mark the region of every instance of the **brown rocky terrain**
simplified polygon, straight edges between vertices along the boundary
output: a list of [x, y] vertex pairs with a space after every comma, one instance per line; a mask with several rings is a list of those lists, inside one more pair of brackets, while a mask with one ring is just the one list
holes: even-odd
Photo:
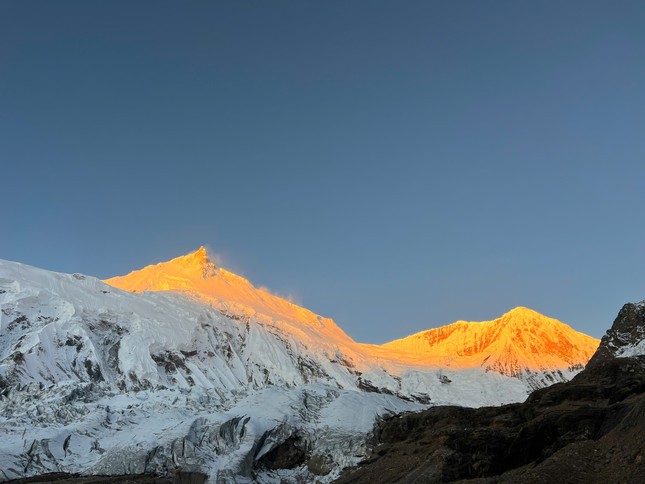
[[206, 475], [196, 472], [183, 472], [179, 471], [172, 476], [158, 476], [151, 474], [123, 475], [115, 476], [83, 476], [79, 474], [61, 473], [52, 473], [9, 481], [6, 482], [13, 484], [43, 484], [47, 483], [66, 484], [204, 484], [206, 481]]
[[387, 482], [416, 483], [471, 482], [482, 484], [503, 483], [586, 482], [645, 483], [645, 357], [636, 355], [617, 359], [616, 354], [630, 354], [629, 349], [640, 344], [645, 324], [645, 305], [628, 304], [624, 306], [587, 368], [571, 381], [535, 391], [524, 403], [475, 409], [460, 407], [435, 407], [420, 413], [399, 415], [386, 420], [377, 428], [372, 456], [356, 468], [344, 473], [337, 483]]

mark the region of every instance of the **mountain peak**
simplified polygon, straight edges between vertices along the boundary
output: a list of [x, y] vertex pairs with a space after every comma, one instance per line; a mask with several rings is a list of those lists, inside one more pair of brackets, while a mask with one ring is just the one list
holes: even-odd
[[617, 316], [612, 326], [602, 338], [600, 346], [590, 361], [590, 366], [595, 366], [603, 364], [616, 357], [627, 357], [645, 355], [645, 301], [638, 303], [629, 303], [624, 305]]
[[499, 318], [491, 321], [477, 322], [461, 322], [425, 331], [382, 345], [382, 347], [418, 358], [421, 361], [460, 368], [477, 367], [494, 370], [510, 376], [515, 376], [527, 370], [534, 371], [554, 370], [581, 367], [587, 362], [599, 344], [598, 340], [574, 330], [566, 324], [525, 307], [520, 306], [509, 311]]
[[529, 326], [542, 326], [547, 325], [548, 322], [552, 322], [560, 324], [560, 322], [544, 315], [536, 311], [526, 307], [518, 306], [505, 313], [499, 318], [496, 320], [505, 327], [518, 325]]
[[111, 285], [132, 292], [157, 291], [167, 291], [171, 290], [180, 291], [192, 290], [197, 285], [203, 284], [206, 280], [217, 276], [220, 271], [210, 259], [204, 246], [200, 246], [197, 250], [170, 260], [147, 266], [141, 269], [133, 271], [126, 275], [114, 277], [103, 281]]
[[206, 248], [204, 246], [200, 246], [196, 251], [188, 255], [192, 255], [195, 258], [204, 261], [209, 261], [209, 259]]
[[518, 306], [505, 313], [502, 317], [506, 316], [526, 318], [527, 317], [535, 318], [536, 317], [544, 318], [544, 316], [536, 311], [526, 307], [522, 306]]
[[193, 266], [201, 266], [210, 264], [214, 265], [209, 257], [206, 249], [204, 246], [200, 246], [197, 250], [182, 256], [180, 256], [169, 261], [161, 264], [169, 264], [188, 267]]
[[258, 288], [243, 277], [216, 266], [209, 257], [206, 248], [202, 246], [195, 251], [169, 261], [147, 266], [123, 276], [118, 276], [102, 281], [113, 286], [133, 293], [165, 291], [178, 292], [191, 299], [209, 303], [227, 314], [260, 316], [273, 320], [289, 321], [297, 325], [320, 325], [322, 320], [344, 340], [348, 337], [329, 319], [320, 317], [312, 312], [274, 294], [263, 288]]

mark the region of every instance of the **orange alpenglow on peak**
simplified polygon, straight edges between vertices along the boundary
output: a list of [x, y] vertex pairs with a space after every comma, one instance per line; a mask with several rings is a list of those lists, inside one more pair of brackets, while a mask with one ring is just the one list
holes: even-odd
[[525, 307], [517, 307], [495, 320], [480, 322], [471, 322], [459, 321], [449, 325], [425, 331], [384, 344], [382, 348], [415, 362], [458, 369], [480, 367], [513, 376], [525, 369], [533, 371], [540, 371], [560, 369], [576, 369], [585, 365], [599, 345], [600, 340], [574, 330], [570, 326]]
[[257, 288], [244, 278], [215, 265], [209, 257], [206, 249], [202, 246], [192, 253], [134, 271], [124, 276], [119, 276], [104, 280], [105, 283], [130, 292], [148, 292], [167, 291], [180, 292], [187, 298], [211, 304], [223, 313], [238, 316], [253, 316], [273, 320], [280, 320], [309, 325], [324, 325], [342, 339], [349, 339], [331, 319], [321, 317], [312, 312], [274, 294], [263, 288]]
[[518, 306], [505, 313], [502, 317], [508, 316], [515, 318], [528, 318], [532, 317], [543, 318], [544, 316], [536, 311], [526, 307], [522, 306]]
[[205, 262], [210, 262], [207, 252], [204, 246], [200, 246], [198, 250], [193, 253], [188, 255], [188, 257], [192, 256], [195, 260]]
[[200, 248], [193, 252], [176, 258], [172, 260], [161, 264], [171, 264], [175, 266], [193, 267], [197, 266], [208, 265], [215, 267], [213, 263], [209, 257], [206, 249], [204, 246], [200, 246]]
[[317, 338], [350, 354], [358, 361], [375, 360], [381, 365], [397, 365], [453, 369], [480, 368], [510, 376], [518, 376], [527, 372], [580, 370], [592, 356], [599, 344], [599, 340], [578, 332], [565, 324], [524, 307], [515, 308], [493, 321], [479, 322], [458, 321], [449, 325], [425, 331], [381, 345], [356, 343], [331, 320], [273, 294], [266, 289], [254, 287], [247, 279], [215, 266], [204, 247], [200, 247], [197, 251], [120, 276], [105, 280], [107, 284], [130, 292], [165, 291], [180, 293], [186, 298], [211, 305], [223, 313], [236, 318], [252, 317], [269, 324], [278, 324], [292, 334], [311, 342]]

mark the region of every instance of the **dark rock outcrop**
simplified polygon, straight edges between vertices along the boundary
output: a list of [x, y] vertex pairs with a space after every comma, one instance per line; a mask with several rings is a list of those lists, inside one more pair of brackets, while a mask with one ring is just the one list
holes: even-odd
[[587, 368], [601, 364], [606, 361], [620, 355], [624, 351], [629, 348], [637, 345], [645, 339], [645, 301], [637, 304], [629, 303], [624, 305], [621, 309], [612, 326], [603, 337], [600, 345], [598, 349], [587, 364]]
[[337, 482], [342, 483], [378, 482], [407, 483], [475, 482], [481, 484], [505, 483], [580, 482], [644, 482], [645, 476], [645, 357], [636, 355], [625, 358], [615, 357], [640, 344], [645, 336], [645, 304], [628, 304], [623, 307], [588, 367], [571, 381], [535, 391], [525, 403], [475, 409], [459, 407], [435, 407], [420, 413], [398, 415], [385, 420], [377, 431], [377, 443], [371, 457], [354, 469], [346, 471]]
[[207, 482], [207, 475], [197, 472], [187, 472], [179, 470], [172, 476], [159, 476], [151, 474], [122, 475], [108, 476], [84, 476], [79, 474], [61, 473], [52, 473], [9, 481], [6, 484], [43, 484], [47, 483], [68, 484], [203, 484]]
[[288, 438], [282, 443], [274, 447], [267, 453], [263, 457], [259, 459], [258, 464], [272, 470], [279, 469], [291, 469], [304, 463], [306, 458], [306, 443], [299, 437], [294, 435]]

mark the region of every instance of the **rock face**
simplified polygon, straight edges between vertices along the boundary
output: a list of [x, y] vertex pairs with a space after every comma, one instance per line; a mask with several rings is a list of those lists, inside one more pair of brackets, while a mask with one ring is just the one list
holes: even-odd
[[637, 304], [629, 303], [623, 306], [615, 320], [612, 326], [603, 337], [597, 352], [592, 357], [587, 366], [595, 366], [603, 363], [615, 357], [625, 357], [634, 355], [645, 354], [645, 301]]
[[524, 403], [489, 408], [437, 407], [418, 413], [390, 417], [379, 428], [372, 455], [356, 469], [347, 472], [336, 482], [343, 483], [379, 482], [432, 483], [465, 481], [483, 483], [515, 482], [520, 483], [567, 482], [642, 482], [645, 471], [645, 358], [639, 350], [642, 346], [645, 323], [642, 303], [625, 305], [604, 338], [590, 365], [570, 382], [561, 383], [533, 392]]

